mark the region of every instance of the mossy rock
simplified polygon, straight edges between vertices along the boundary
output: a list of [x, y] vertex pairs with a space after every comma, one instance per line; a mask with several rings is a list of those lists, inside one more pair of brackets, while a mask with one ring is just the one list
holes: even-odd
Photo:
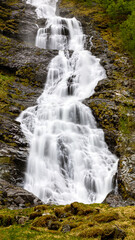
[[49, 206], [45, 205], [39, 205], [34, 207], [34, 211], [40, 211], [47, 210]]
[[6, 1], [3, 3], [2, 1], [0, 8], [0, 30], [4, 35], [12, 37], [17, 37], [18, 31], [19, 22], [18, 19], [21, 18], [22, 14], [22, 10], [18, 8], [17, 11], [19, 13], [17, 13], [15, 18], [13, 18], [12, 14], [14, 10], [14, 9], [11, 7], [15, 5], [17, 6], [18, 2], [20, 5], [21, 1], [19, 0], [15, 0], [17, 1]]
[[31, 212], [29, 219], [32, 220], [33, 220], [37, 217], [43, 216], [42, 215], [42, 213], [40, 212], [33, 212], [32, 214]]
[[110, 211], [104, 213], [100, 213], [94, 217], [94, 220], [98, 222], [99, 223], [104, 222], [105, 223], [110, 222], [116, 220], [120, 219], [119, 218], [119, 214], [116, 212], [108, 212]]
[[9, 215], [0, 215], [0, 226], [7, 227], [13, 224], [14, 222], [15, 224], [15, 220], [14, 217], [13, 217]]
[[48, 229], [51, 230], [58, 230], [60, 228], [61, 224], [59, 221], [57, 221], [49, 220], [48, 225]]
[[61, 218], [66, 218], [70, 216], [71, 216], [71, 212], [69, 211], [72, 209], [68, 209], [64, 207], [62, 208], [63, 207], [59, 208], [55, 208], [54, 211], [54, 212], [56, 216], [56, 217]]
[[32, 226], [37, 227], [47, 227], [50, 220], [53, 221], [57, 220], [56, 216], [52, 215], [44, 215], [46, 216], [42, 216], [37, 218], [33, 221]]
[[95, 238], [100, 236], [102, 240], [119, 239], [124, 239], [126, 235], [126, 233], [121, 229], [116, 227], [116, 226], [105, 225], [103, 226], [95, 226], [82, 231], [82, 232], [77, 235], [80, 237], [86, 238], [90, 238], [94, 237]]
[[92, 207], [89, 205], [76, 202], [75, 202], [71, 204], [71, 212], [72, 214], [81, 216], [82, 215], [87, 215], [93, 213], [98, 213], [98, 210], [97, 209]]

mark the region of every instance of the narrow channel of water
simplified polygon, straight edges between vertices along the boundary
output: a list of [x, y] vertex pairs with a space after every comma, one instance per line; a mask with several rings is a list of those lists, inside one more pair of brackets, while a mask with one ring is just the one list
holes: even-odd
[[33, 193], [46, 203], [53, 202], [57, 204], [66, 204], [76, 201], [85, 203], [102, 202], [106, 196], [112, 189], [112, 180], [117, 170], [117, 158], [109, 151], [104, 139], [104, 134], [102, 130], [97, 128], [95, 120], [90, 109], [83, 104], [82, 100], [92, 95], [95, 87], [100, 80], [106, 77], [105, 71], [99, 62], [99, 59], [95, 57], [88, 51], [84, 49], [85, 41], [85, 36], [82, 30], [81, 23], [75, 18], [63, 18], [56, 15], [56, 10], [57, 0], [29, 0], [26, 2], [36, 6], [37, 17], [46, 19], [45, 28], [39, 28], [36, 39], [36, 47], [47, 49], [57, 49], [60, 53], [49, 63], [47, 80], [44, 91], [37, 101], [37, 105], [29, 108], [22, 112], [18, 119], [20, 121], [22, 129], [26, 136], [30, 144], [30, 150], [27, 167], [25, 182], [25, 189]]

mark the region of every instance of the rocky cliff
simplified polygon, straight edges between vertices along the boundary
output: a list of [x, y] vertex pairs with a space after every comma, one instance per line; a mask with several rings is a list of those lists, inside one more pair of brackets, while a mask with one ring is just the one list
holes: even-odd
[[[42, 25], [46, 20], [37, 20], [34, 7], [27, 4], [22, 0], [1, 0], [0, 5], [0, 98], [1, 102], [0, 115], [0, 163], [1, 173], [0, 177], [14, 184], [23, 184], [24, 174], [26, 163], [28, 145], [21, 131], [16, 119], [20, 112], [26, 108], [35, 104], [37, 98], [42, 92], [46, 77], [48, 64], [55, 55], [57, 51], [42, 50], [34, 47], [34, 41], [37, 30], [37, 24]], [[83, 28], [87, 37], [87, 48], [91, 48], [92, 53], [101, 59], [101, 63], [106, 70], [107, 78], [99, 82], [92, 97], [83, 102], [91, 108], [97, 121], [97, 125], [103, 129], [105, 133], [105, 139], [111, 151], [119, 157], [118, 178], [118, 191], [117, 195], [113, 194], [109, 195], [106, 201], [115, 206], [120, 205], [134, 204], [135, 194], [135, 166], [134, 141], [135, 137], [134, 130], [134, 78], [134, 68], [131, 60], [126, 53], [122, 52], [120, 46], [118, 46], [109, 26], [108, 20], [104, 15], [101, 9], [94, 3], [90, 8], [75, 1], [62, 0], [60, 4], [59, 9], [61, 16], [65, 16], [70, 17], [75, 15], [82, 23]], [[92, 43], [88, 40], [92, 39]]]
[[[0, 110], [0, 177], [5, 180], [13, 184], [22, 185], [24, 177], [24, 172], [26, 168], [26, 162], [28, 145], [22, 133], [19, 125], [16, 119], [21, 111], [32, 105], [36, 104], [36, 100], [43, 90], [47, 73], [47, 67], [50, 61], [55, 55], [56, 51], [41, 50], [35, 47], [34, 45], [37, 29], [37, 20], [34, 7], [27, 5], [25, 1], [17, 0], [2, 0], [0, 3], [0, 102], [1, 100]], [[3, 181], [0, 179], [0, 183], [2, 187], [2, 195], [5, 190], [8, 197], [8, 191]], [[13, 204], [7, 198], [6, 202]], [[25, 190], [23, 194], [29, 195]], [[13, 190], [15, 193], [15, 189], [13, 186]], [[4, 204], [3, 200], [0, 202]], [[11, 189], [11, 184], [9, 188]]]

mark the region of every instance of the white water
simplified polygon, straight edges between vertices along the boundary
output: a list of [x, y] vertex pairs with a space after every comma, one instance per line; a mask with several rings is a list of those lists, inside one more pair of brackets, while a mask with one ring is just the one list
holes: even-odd
[[[35, 194], [46, 203], [50, 202], [54, 202], [58, 204], [66, 204], [76, 201], [85, 203], [102, 202], [106, 196], [112, 189], [112, 179], [117, 170], [117, 158], [109, 151], [104, 139], [104, 134], [102, 130], [96, 127], [96, 123], [90, 109], [82, 104], [82, 100], [93, 94], [96, 85], [98, 81], [106, 77], [105, 72], [99, 63], [99, 59], [91, 55], [90, 52], [84, 49], [85, 39], [80, 23], [75, 18], [69, 19], [59, 17], [55, 15], [56, 9], [56, 0], [28, 0], [27, 2], [36, 6], [37, 18], [47, 18], [45, 27], [38, 30], [36, 41], [36, 45], [41, 48], [58, 49], [59, 53], [51, 62], [48, 69], [47, 83], [43, 92], [37, 101], [37, 106], [29, 108], [22, 112], [18, 119], [21, 123], [21, 127], [27, 138], [30, 144], [30, 150], [25, 181], [25, 189]], [[67, 49], [73, 50], [72, 56]]]

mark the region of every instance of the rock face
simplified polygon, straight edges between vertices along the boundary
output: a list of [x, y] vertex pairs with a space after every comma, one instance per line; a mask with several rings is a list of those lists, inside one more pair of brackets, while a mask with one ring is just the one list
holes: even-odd
[[134, 112], [135, 106], [134, 98], [135, 88], [135, 82], [133, 78], [134, 74], [134, 67], [131, 60], [125, 52], [121, 53], [121, 48], [116, 43], [108, 23], [109, 21], [106, 16], [102, 12], [103, 10], [97, 5], [93, 3], [89, 9], [87, 6], [74, 2], [74, 1], [70, 4], [63, 0], [60, 6], [61, 15], [71, 17], [74, 15], [81, 21], [83, 29], [87, 37], [87, 44], [86, 48], [91, 50], [92, 54], [100, 58], [100, 62], [105, 69], [107, 77], [99, 82], [95, 89], [95, 92], [93, 96], [85, 100], [84, 103], [91, 108], [96, 119], [98, 127], [101, 127], [104, 131], [105, 135], [105, 139], [111, 152], [115, 154], [119, 157], [118, 176], [118, 194], [113, 193], [106, 201], [110, 202], [111, 198], [115, 205], [135, 204], [135, 154], [134, 156], [135, 148], [135, 116]]
[[2, 12], [0, 19], [0, 99], [1, 103], [0, 112], [0, 170], [0, 177], [15, 184], [23, 184], [24, 174], [26, 166], [26, 162], [28, 145], [17, 121], [16, 120], [20, 112], [28, 107], [36, 104], [36, 100], [43, 90], [47, 74], [47, 67], [51, 60], [55, 55], [57, 51], [50, 51], [41, 49], [34, 47], [34, 41], [37, 30], [37, 20], [34, 7], [26, 5], [25, 1], [17, 0], [2, 0], [0, 3], [0, 12]]
[[25, 208], [29, 206], [34, 206], [43, 204], [37, 197], [25, 190], [20, 187], [17, 187], [10, 184], [6, 181], [2, 179], [0, 179], [0, 204], [11, 209]]

